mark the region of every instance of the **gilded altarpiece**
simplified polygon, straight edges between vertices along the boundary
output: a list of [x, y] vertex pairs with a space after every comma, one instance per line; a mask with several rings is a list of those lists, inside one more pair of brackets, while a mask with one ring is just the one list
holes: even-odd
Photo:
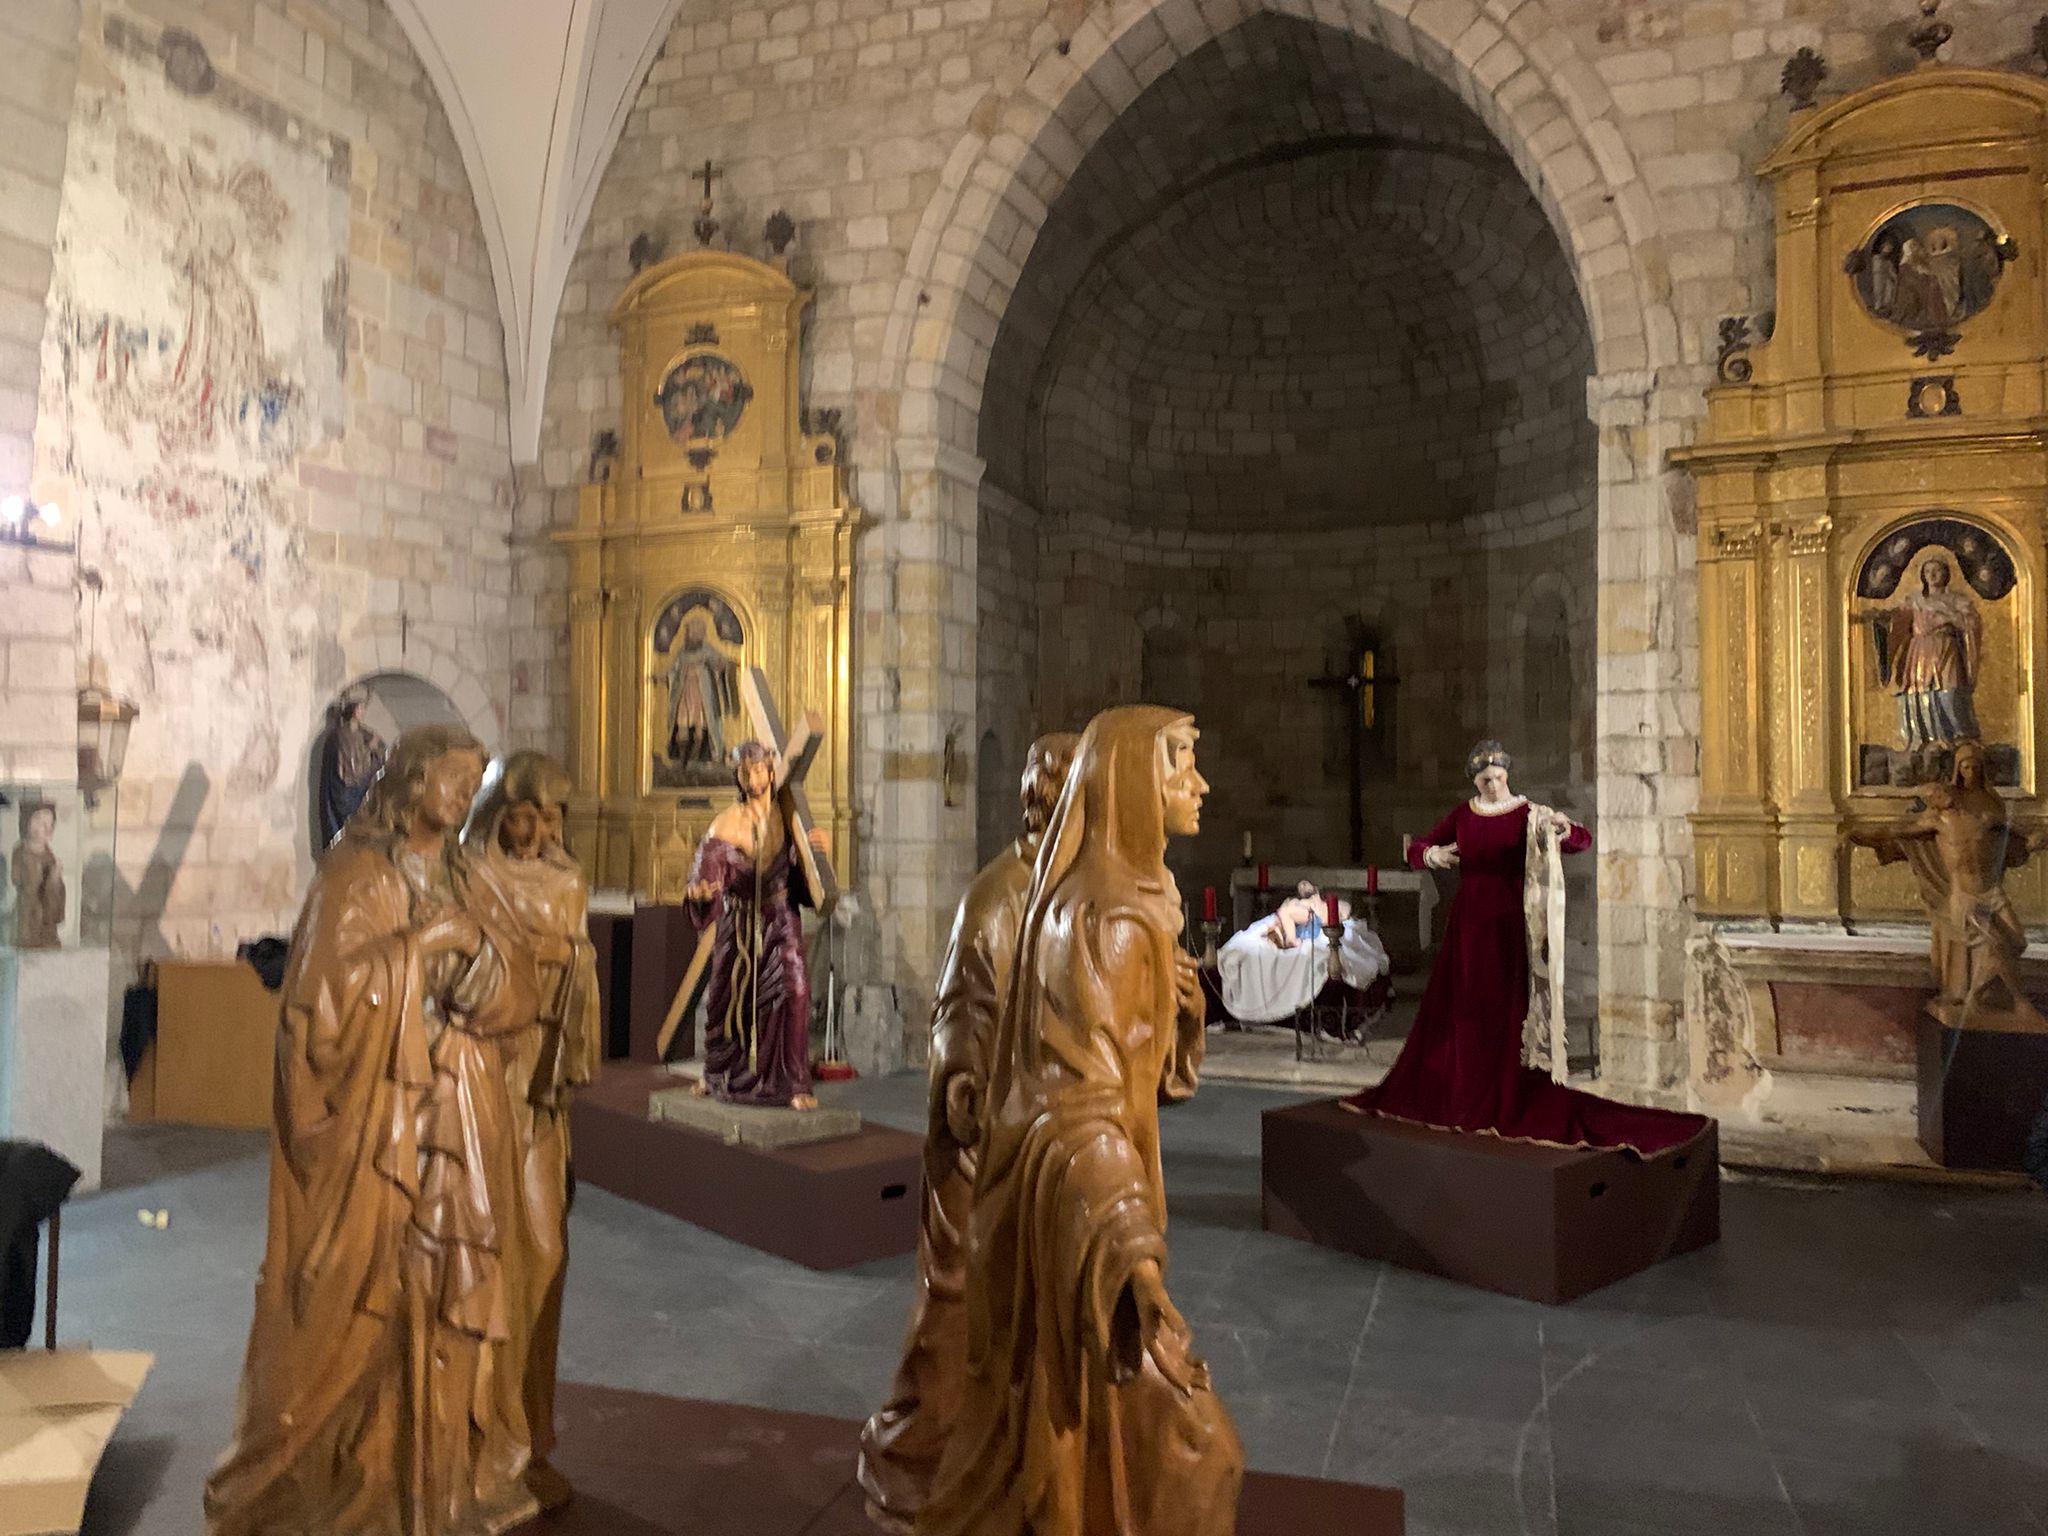
[[[1693, 821], [1701, 916], [1819, 927], [1920, 917], [1920, 904], [1909, 873], [1846, 841], [1850, 832], [1899, 820], [1922, 785], [1948, 776], [1957, 740], [1982, 740], [1991, 782], [2011, 801], [2016, 836], [2041, 828], [2042, 730], [2034, 660], [2043, 650], [2044, 505], [2048, 505], [2048, 329], [2043, 322], [2044, 190], [2048, 190], [2048, 83], [2015, 74], [1932, 66], [1800, 114], [1759, 170], [1775, 192], [1778, 295], [1768, 340], [1747, 320], [1724, 322], [1719, 377], [1697, 445], [1673, 457], [1697, 479], [1703, 723], [1701, 805]], [[2048, 904], [2040, 861], [2007, 877], [2019, 911], [2037, 920]]]
[[761, 666], [785, 720], [813, 710], [824, 722], [823, 740], [805, 781], [813, 813], [829, 835], [842, 872], [856, 869], [850, 842], [850, 601], [857, 511], [847, 504], [835, 436], [805, 431], [799, 396], [800, 321], [809, 296], [778, 267], [729, 252], [704, 250], [679, 255], [639, 273], [611, 312], [621, 345], [624, 403], [615, 454], [593, 456], [593, 480], [581, 489], [575, 526], [556, 535], [571, 555], [572, 773], [571, 842], [602, 885], [670, 901], [680, 896], [698, 840], [732, 795], [730, 750], [756, 733], [742, 706], [739, 678], [746, 667]]

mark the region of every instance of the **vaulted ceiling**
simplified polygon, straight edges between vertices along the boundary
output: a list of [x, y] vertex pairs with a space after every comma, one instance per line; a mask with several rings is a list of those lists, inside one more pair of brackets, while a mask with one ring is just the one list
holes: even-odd
[[598, 187], [635, 96], [665, 37], [680, 0], [388, 0], [441, 95], [470, 177], [490, 255], [504, 329], [514, 459], [524, 464], [537, 457], [543, 396], [555, 322], [569, 269]]

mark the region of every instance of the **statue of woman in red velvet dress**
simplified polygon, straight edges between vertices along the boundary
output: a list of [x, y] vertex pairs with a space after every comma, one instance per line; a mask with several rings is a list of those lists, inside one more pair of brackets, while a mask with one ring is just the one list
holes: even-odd
[[[795, 834], [777, 802], [774, 753], [751, 740], [738, 748], [735, 775], [740, 800], [715, 818], [699, 848], [685, 900], [699, 929], [715, 925], [701, 1091], [729, 1102], [808, 1109], [816, 1108], [809, 1063], [810, 997], [798, 906], [813, 904], [793, 839]], [[815, 847], [826, 847], [821, 828], [810, 835]]]
[[1568, 1146], [1628, 1147], [1647, 1154], [1684, 1143], [1706, 1128], [1703, 1117], [1613, 1102], [1566, 1086], [1524, 1063], [1524, 1025], [1530, 1008], [1530, 929], [1524, 901], [1530, 838], [1555, 836], [1561, 853], [1579, 853], [1592, 845], [1589, 831], [1509, 790], [1510, 755], [1496, 742], [1484, 741], [1468, 756], [1467, 769], [1477, 791], [1408, 849], [1411, 867], [1461, 871], [1441, 949], [1400, 1057], [1383, 1082], [1343, 1101], [1346, 1107], [1437, 1127]]

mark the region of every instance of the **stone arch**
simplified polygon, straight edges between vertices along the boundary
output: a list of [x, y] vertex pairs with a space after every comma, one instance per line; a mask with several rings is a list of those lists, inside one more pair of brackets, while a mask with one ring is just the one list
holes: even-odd
[[[882, 389], [896, 408], [890, 461], [862, 475], [863, 501], [882, 516], [869, 549], [879, 561], [937, 559], [924, 603], [895, 609], [895, 625], [863, 662], [905, 702], [972, 694], [976, 619], [970, 593], [977, 560], [978, 425], [993, 343], [1040, 228], [1091, 147], [1144, 89], [1189, 55], [1261, 12], [1295, 17], [1368, 39], [1448, 85], [1494, 134], [1559, 237], [1591, 334], [1594, 367], [1586, 402], [1599, 433], [1597, 533], [1599, 652], [1631, 664], [1600, 669], [1594, 687], [1599, 801], [1620, 786], [1623, 759], [1668, 755], [1675, 765], [1683, 743], [1648, 740], [1634, 724], [1655, 689], [1635, 679], [1664, 675], [1666, 655], [1677, 648], [1685, 568], [1664, 509], [1656, 464], [1690, 427], [1656, 399], [1656, 385], [1699, 374], [1682, 356], [1655, 204], [1624, 137], [1608, 87], [1576, 50], [1552, 0], [1104, 0], [1065, 38], [1042, 22], [1017, 83], [982, 99], [940, 173], [940, 186], [925, 209], [883, 334]], [[1645, 949], [1646, 921], [1617, 907], [1632, 890], [1678, 916], [1690, 857], [1680, 813], [1693, 790], [1693, 768], [1673, 767], [1671, 815], [1631, 823], [1601, 851], [1600, 955], [1602, 1005], [1630, 1039], [1618, 1087], [1655, 1095], [1671, 1089], [1684, 1054], [1671, 1026], [1683, 994], [1683, 942], [1664, 938]], [[869, 846], [885, 883], [898, 873], [922, 886], [963, 878], [972, 827], [939, 807], [936, 786], [918, 786], [933, 811], [884, 819]], [[902, 968], [921, 984], [942, 947], [944, 915], [934, 907], [898, 925]], [[916, 751], [934, 752], [944, 722], [938, 709], [907, 702], [874, 731]]]
[[410, 674], [438, 689], [454, 707], [463, 723], [494, 756], [502, 750], [506, 705], [461, 658], [430, 643], [386, 633], [359, 633], [343, 647], [344, 676], [354, 680], [378, 673]]
[[389, 744], [406, 728], [455, 719], [484, 739], [446, 690], [411, 668], [389, 668], [353, 673], [321, 702], [319, 716], [309, 729], [296, 800], [304, 806], [305, 843], [315, 858], [321, 850], [319, 831], [320, 768], [331, 730], [331, 710], [343, 694], [355, 689], [365, 697], [364, 721]]
[[1504, 27], [1469, 0], [1439, 0], [1410, 8], [1396, 0], [1141, 0], [1098, 7], [1077, 27], [1064, 52], [1047, 48], [1007, 101], [988, 103], [950, 155], [915, 239], [884, 337], [885, 364], [900, 371], [902, 433], [971, 452], [983, 373], [997, 324], [1046, 213], [1096, 139], [1142, 90], [1182, 59], [1262, 10], [1342, 28], [1414, 63], [1452, 87], [1496, 136], [1543, 207], [1572, 263], [1602, 374], [1657, 367], [1677, 357], [1677, 325], [1652, 269], [1659, 232], [1655, 207], [1613, 117], [1613, 102], [1597, 72], [1573, 53], [1564, 27], [1544, 0], [1519, 5]]

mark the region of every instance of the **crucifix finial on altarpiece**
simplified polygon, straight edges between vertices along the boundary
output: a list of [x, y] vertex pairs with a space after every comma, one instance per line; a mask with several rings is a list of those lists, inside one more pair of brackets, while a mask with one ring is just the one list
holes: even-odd
[[693, 224], [693, 230], [701, 245], [709, 246], [721, 226], [712, 216], [713, 201], [712, 192], [712, 182], [723, 175], [707, 156], [699, 172], [694, 173], [693, 179], [701, 179], [703, 183], [703, 194], [698, 215]]

